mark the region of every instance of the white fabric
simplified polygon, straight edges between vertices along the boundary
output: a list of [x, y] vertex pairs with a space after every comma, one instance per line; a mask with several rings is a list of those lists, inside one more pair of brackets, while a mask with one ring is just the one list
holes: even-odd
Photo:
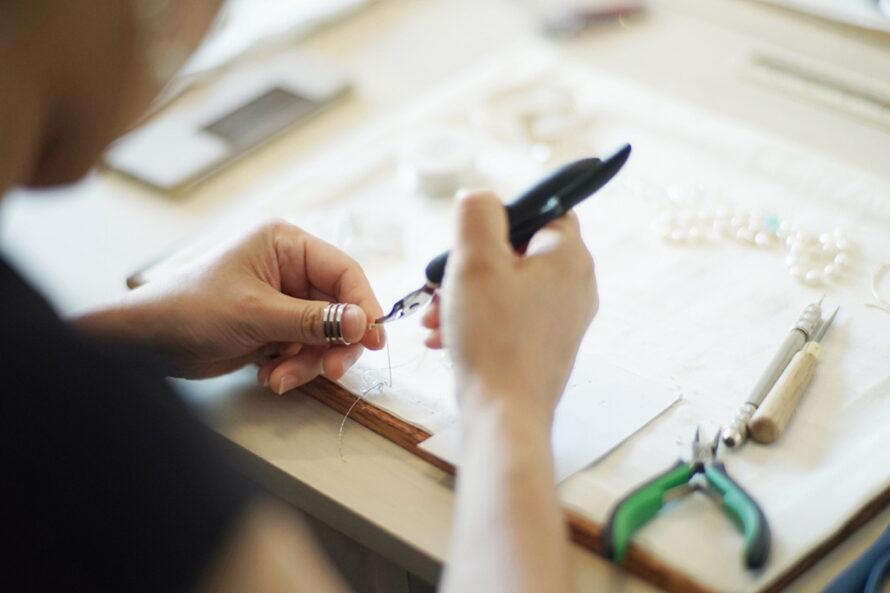
[[841, 22], [855, 25], [864, 28], [885, 31], [890, 31], [890, 4], [885, 0], [760, 0], [767, 2], [791, 8]]

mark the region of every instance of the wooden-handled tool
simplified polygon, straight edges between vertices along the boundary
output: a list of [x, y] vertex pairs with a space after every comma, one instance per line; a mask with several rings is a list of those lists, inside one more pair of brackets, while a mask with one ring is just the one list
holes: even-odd
[[776, 353], [731, 422], [723, 431], [721, 437], [725, 445], [731, 448], [737, 448], [745, 443], [750, 433], [749, 426], [752, 418], [790, 362], [794, 355], [802, 349], [815, 333], [822, 320], [821, 306], [822, 300], [807, 306], [789, 332]]
[[791, 417], [802, 395], [813, 376], [821, 350], [820, 343], [837, 312], [836, 308], [831, 316], [823, 322], [814, 336], [800, 351], [795, 354], [762, 403], [755, 412], [748, 426], [750, 434], [755, 441], [766, 444], [774, 442], [781, 434]]

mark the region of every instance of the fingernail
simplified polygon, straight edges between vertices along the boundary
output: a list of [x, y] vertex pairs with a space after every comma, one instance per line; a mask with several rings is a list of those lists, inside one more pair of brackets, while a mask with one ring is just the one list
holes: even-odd
[[348, 343], [355, 343], [361, 341], [365, 334], [366, 328], [367, 318], [364, 312], [359, 306], [349, 304], [345, 309], [342, 318], [341, 325], [343, 336]]
[[282, 394], [293, 389], [297, 386], [298, 382], [298, 377], [291, 375], [285, 375], [279, 383], [278, 394]]
[[264, 387], [269, 387], [269, 377], [271, 373], [270, 371], [262, 367], [258, 371], [257, 379], [259, 384]]
[[375, 332], [375, 336], [377, 344], [381, 345], [381, 346], [385, 344], [386, 340], [386, 332], [381, 324], [374, 324], [373, 327]]
[[290, 356], [294, 356], [298, 354], [301, 350], [303, 346], [303, 344], [295, 342], [290, 344], [283, 350], [281, 352], [282, 355]]

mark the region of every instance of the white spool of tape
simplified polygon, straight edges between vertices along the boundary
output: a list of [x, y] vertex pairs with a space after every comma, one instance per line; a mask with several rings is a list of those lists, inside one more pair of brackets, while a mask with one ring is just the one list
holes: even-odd
[[424, 195], [439, 197], [450, 196], [470, 181], [475, 171], [475, 148], [473, 138], [467, 133], [455, 128], [443, 127], [429, 127], [412, 132], [403, 140], [399, 153], [399, 163], [413, 189]]

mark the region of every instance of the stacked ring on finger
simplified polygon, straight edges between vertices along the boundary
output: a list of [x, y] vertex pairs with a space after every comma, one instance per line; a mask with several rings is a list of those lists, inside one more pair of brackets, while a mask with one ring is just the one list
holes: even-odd
[[341, 345], [351, 345], [344, 337], [342, 329], [342, 318], [347, 305], [346, 303], [331, 303], [324, 308], [323, 315], [323, 332], [326, 342], [330, 344]]

